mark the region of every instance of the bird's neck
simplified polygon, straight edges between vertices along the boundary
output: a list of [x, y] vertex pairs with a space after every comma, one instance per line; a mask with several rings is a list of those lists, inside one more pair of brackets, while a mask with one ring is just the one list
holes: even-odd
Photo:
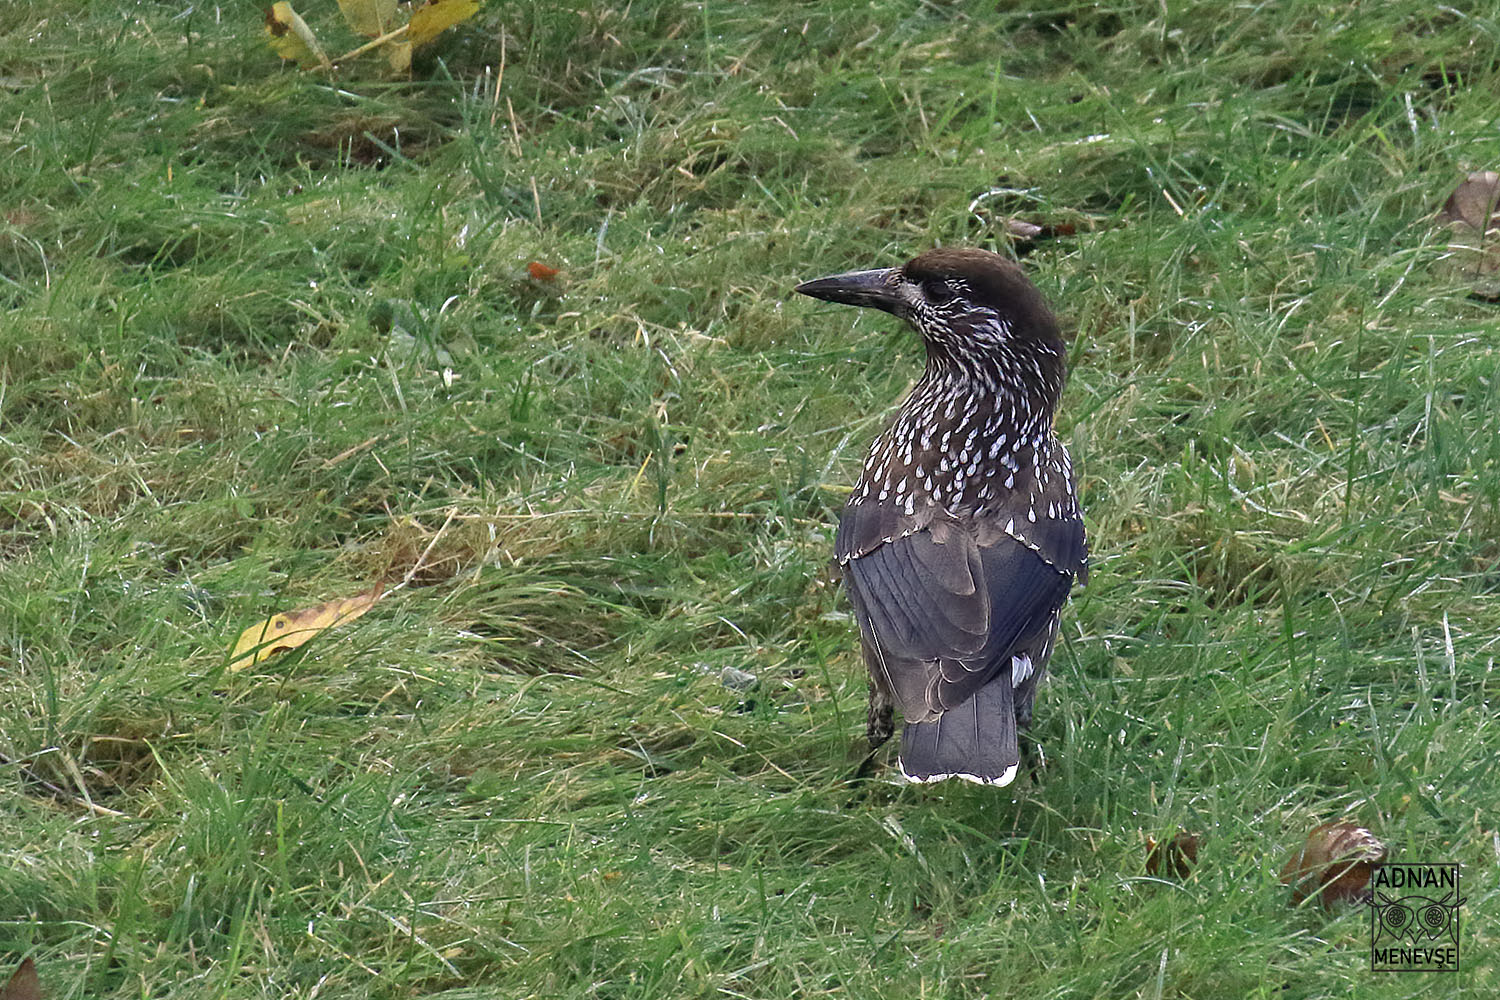
[[[953, 352], [944, 345], [927, 342], [927, 365], [906, 407], [948, 400], [973, 400], [971, 405], [1003, 416], [1003, 423], [1013, 427], [1024, 440], [1050, 440], [1053, 417], [1062, 391], [1063, 366], [1061, 345], [1010, 342], [976, 355]], [[946, 412], [947, 402], [940, 404]]]
[[954, 511], [982, 509], [1014, 493], [1035, 496], [1039, 474], [1062, 454], [1051, 427], [1057, 388], [1041, 392], [1036, 371], [1028, 365], [1018, 372], [1014, 365], [958, 363], [929, 353], [928, 367], [893, 421], [873, 443], [852, 502], [892, 502], [910, 512], [925, 499], [932, 499]]

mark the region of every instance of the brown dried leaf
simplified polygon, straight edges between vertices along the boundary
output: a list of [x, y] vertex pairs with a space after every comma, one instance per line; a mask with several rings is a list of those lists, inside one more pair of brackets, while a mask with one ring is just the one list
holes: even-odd
[[231, 655], [230, 670], [242, 670], [275, 654], [301, 646], [325, 630], [345, 624], [365, 614], [381, 596], [384, 584], [378, 584], [369, 591], [349, 598], [331, 600], [308, 608], [277, 614], [244, 630], [237, 641]]
[[1475, 294], [1485, 298], [1500, 298], [1500, 175], [1493, 171], [1473, 172], [1452, 192], [1438, 218], [1449, 225], [1450, 232], [1450, 264], [1461, 278], [1471, 284]]
[[38, 976], [33, 959], [29, 957], [22, 962], [6, 985], [0, 989], [0, 1000], [41, 1000], [42, 995]]
[[1386, 846], [1367, 829], [1347, 820], [1319, 825], [1310, 832], [1303, 847], [1293, 854], [1281, 871], [1281, 882], [1293, 886], [1293, 902], [1298, 903], [1316, 894], [1325, 906], [1343, 902], [1359, 902], [1367, 895], [1369, 882], [1373, 868], [1383, 862], [1389, 854]]
[[1160, 843], [1151, 838], [1147, 837], [1147, 849], [1146, 870], [1150, 876], [1160, 877], [1164, 874], [1184, 879], [1196, 863], [1200, 839], [1199, 835], [1182, 831], [1167, 841]]
[[1006, 234], [1017, 244], [1026, 244], [1076, 235], [1077, 225], [1072, 222], [1051, 222], [1045, 221], [1035, 222], [1015, 217], [1003, 219], [1003, 226]]
[[1462, 223], [1476, 230], [1483, 231], [1494, 229], [1500, 221], [1496, 214], [1500, 196], [1500, 175], [1493, 171], [1472, 172], [1452, 193], [1445, 204], [1441, 214], [1444, 221]]
[[270, 46], [284, 59], [298, 62], [305, 70], [314, 66], [330, 69], [331, 65], [313, 33], [306, 23], [288, 2], [277, 2], [266, 13], [265, 28]]
[[1043, 227], [1027, 221], [1015, 218], [1006, 219], [1005, 226], [1008, 234], [1018, 239], [1027, 240], [1034, 240], [1043, 233]]
[[480, 8], [480, 0], [428, 0], [413, 10], [406, 39], [414, 47], [420, 47], [429, 43], [446, 29], [472, 17]]

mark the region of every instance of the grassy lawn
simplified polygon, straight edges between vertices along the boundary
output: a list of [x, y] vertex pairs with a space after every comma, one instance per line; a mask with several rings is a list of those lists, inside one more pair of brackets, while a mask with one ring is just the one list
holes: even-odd
[[[0, 36], [0, 971], [31, 954], [56, 998], [1252, 998], [1500, 996], [1500, 942], [1500, 307], [1470, 298], [1446, 268], [1432, 215], [1466, 171], [1500, 166], [1500, 8], [1492, 4], [1135, 2], [495, 3], [419, 56], [410, 81], [360, 62], [332, 79], [282, 64], [264, 43], [259, 4], [12, 0]], [[1072, 598], [1035, 729], [1050, 766], [1006, 790], [899, 784], [889, 766], [857, 789], [866, 685], [846, 604], [828, 571], [833, 524], [869, 441], [921, 369], [921, 349], [890, 319], [792, 297], [798, 279], [897, 262], [938, 243], [1013, 248], [1066, 323], [1073, 351], [1059, 422], [1078, 465], [1094, 555], [1091, 584]], [[1370, 827], [1400, 860], [1464, 864], [1462, 973], [1372, 974], [1367, 911], [1292, 904], [1276, 873], [1313, 825], [1348, 816]], [[245, 671], [228, 671], [228, 648], [248, 624], [385, 581], [389, 593], [360, 621]], [[1145, 838], [1201, 833], [1199, 865], [1184, 881], [1147, 876]], [[1057, 238], [1012, 244], [1011, 217], [1060, 227]], [[333, 0], [303, 0], [309, 22], [335, 37]]]

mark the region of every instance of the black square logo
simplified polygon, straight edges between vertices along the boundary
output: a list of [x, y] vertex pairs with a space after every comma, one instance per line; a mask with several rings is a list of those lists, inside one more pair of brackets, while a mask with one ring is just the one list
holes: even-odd
[[1460, 889], [1458, 863], [1390, 863], [1373, 868], [1370, 882], [1371, 942], [1371, 971], [1455, 971], [1459, 970], [1460, 908], [1464, 901]]

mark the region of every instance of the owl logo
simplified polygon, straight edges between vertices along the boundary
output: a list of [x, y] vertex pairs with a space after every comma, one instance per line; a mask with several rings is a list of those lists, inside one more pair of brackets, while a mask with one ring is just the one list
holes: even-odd
[[1461, 898], [1455, 900], [1456, 891], [1451, 891], [1440, 899], [1414, 894], [1396, 898], [1377, 892], [1370, 904], [1376, 908], [1374, 941], [1378, 943], [1385, 936], [1408, 940], [1414, 945], [1420, 944], [1422, 940], [1433, 941], [1443, 938], [1458, 946], [1458, 929], [1457, 910], [1466, 901]]

